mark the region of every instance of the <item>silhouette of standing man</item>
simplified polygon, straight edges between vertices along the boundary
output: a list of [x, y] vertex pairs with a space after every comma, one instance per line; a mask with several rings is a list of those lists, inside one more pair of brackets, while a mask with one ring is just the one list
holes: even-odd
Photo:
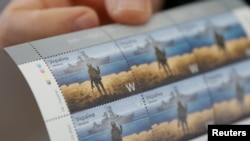
[[214, 31], [214, 36], [216, 43], [219, 47], [224, 53], [227, 57], [227, 54], [225, 42], [223, 36], [219, 33], [217, 32], [219, 31]]
[[189, 133], [189, 129], [187, 121], [187, 107], [183, 107], [185, 106], [179, 101], [178, 102], [178, 109], [177, 107], [178, 113], [178, 126], [179, 128], [181, 122], [182, 129], [184, 133], [184, 134]]
[[221, 35], [216, 31], [214, 31], [214, 34], [216, 42], [220, 48], [221, 47], [224, 51], [225, 47], [224, 40], [222, 36], [223, 35]]
[[88, 73], [91, 81], [91, 85], [92, 91], [94, 87], [96, 87], [98, 91], [102, 96], [104, 91], [105, 96], [107, 94], [103, 84], [101, 80], [102, 80], [101, 76], [100, 75], [100, 70], [98, 66], [96, 67], [98, 68], [95, 68], [91, 65], [93, 64], [87, 64], [88, 68]]
[[233, 68], [231, 76], [231, 80], [229, 80], [235, 83], [235, 88], [236, 88], [235, 90], [236, 94], [236, 98], [239, 106], [240, 106], [242, 112], [246, 111], [245, 110], [244, 97], [244, 88], [241, 84], [240, 81], [240, 77], [238, 75], [236, 70], [234, 69]]
[[244, 88], [238, 83], [240, 82], [236, 82], [236, 97], [239, 105], [243, 113], [244, 109]]
[[155, 52], [157, 59], [159, 68], [160, 70], [162, 66], [164, 70], [167, 75], [169, 75], [169, 72], [171, 76], [172, 74], [171, 70], [166, 60], [166, 55], [165, 51], [161, 51], [157, 46], [154, 46]]
[[112, 129], [111, 130], [112, 141], [122, 141], [122, 135], [121, 137], [122, 133], [122, 128], [120, 125], [120, 129], [117, 127], [115, 122], [113, 121], [112, 120], [111, 125]]

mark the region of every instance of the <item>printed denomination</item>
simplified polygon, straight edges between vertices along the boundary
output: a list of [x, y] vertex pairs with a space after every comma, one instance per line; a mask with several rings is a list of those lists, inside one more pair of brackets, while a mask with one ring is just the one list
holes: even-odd
[[243, 100], [244, 96], [244, 89], [242, 88], [238, 74], [235, 70], [230, 67], [224, 67], [222, 68], [221, 68], [205, 74], [205, 78], [208, 86], [211, 97], [213, 101], [213, 105], [215, 113], [215, 124], [228, 124], [236, 121], [240, 119], [244, 114], [243, 108], [244, 106]]
[[211, 123], [214, 121], [213, 110], [211, 99], [209, 95], [207, 87], [202, 76], [194, 76], [196, 77], [189, 78], [180, 82], [174, 83], [170, 85], [158, 88], [147, 92], [143, 94], [149, 114], [152, 125], [152, 130], [155, 136], [155, 140], [159, 141], [172, 140], [188, 140], [201, 134], [206, 133], [207, 127], [207, 123]]
[[214, 16], [208, 18], [190, 22], [179, 25], [181, 31], [189, 42], [197, 59], [199, 66], [202, 71], [206, 71], [238, 61], [250, 56], [247, 55], [249, 51], [250, 45], [249, 39], [247, 37], [244, 30], [241, 25], [236, 18], [232, 13], [223, 13], [218, 15]]
[[136, 83], [134, 79], [133, 75], [126, 61], [118, 48], [112, 42], [104, 44], [87, 48], [52, 57], [46, 59], [46, 62], [52, 71], [61, 89], [69, 108], [72, 113], [76, 112], [80, 110], [90, 108], [110, 102], [119, 99], [130, 96], [135, 93], [136, 89]]
[[138, 96], [134, 96], [100, 106], [96, 107], [92, 109], [85, 110], [72, 114], [72, 118], [76, 128], [78, 135], [80, 141], [119, 141], [123, 140], [130, 141], [140, 140], [151, 141], [153, 140], [152, 136], [152, 132], [148, 132], [150, 129], [150, 123], [148, 115], [144, 104], [141, 95], [136, 95]]
[[182, 37], [177, 28], [173, 27], [169, 27], [167, 28], [141, 35], [138, 35], [119, 40], [117, 42], [118, 46], [120, 47], [126, 58], [137, 80], [143, 91], [155, 88], [178, 80], [186, 78], [198, 73], [199, 71], [194, 55], [192, 54], [192, 50], [187, 41]]

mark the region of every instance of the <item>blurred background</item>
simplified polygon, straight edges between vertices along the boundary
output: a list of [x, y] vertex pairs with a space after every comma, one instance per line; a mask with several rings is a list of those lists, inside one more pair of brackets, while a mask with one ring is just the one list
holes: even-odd
[[6, 6], [9, 1], [10, 0], [0, 0], [0, 13], [2, 11], [5, 6]]

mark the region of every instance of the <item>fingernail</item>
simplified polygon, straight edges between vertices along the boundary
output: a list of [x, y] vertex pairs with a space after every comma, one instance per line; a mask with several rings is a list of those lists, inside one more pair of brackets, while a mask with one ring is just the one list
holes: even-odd
[[114, 11], [112, 12], [117, 13], [124, 11], [132, 10], [133, 11], [138, 11], [147, 13], [151, 11], [151, 7], [150, 2], [149, 0], [117, 0], [113, 1], [115, 2], [113, 9]]
[[94, 15], [90, 14], [87, 14], [83, 15], [77, 18], [73, 23], [73, 30], [76, 30], [74, 31], [78, 30], [85, 29], [98, 26], [99, 24], [98, 18]]

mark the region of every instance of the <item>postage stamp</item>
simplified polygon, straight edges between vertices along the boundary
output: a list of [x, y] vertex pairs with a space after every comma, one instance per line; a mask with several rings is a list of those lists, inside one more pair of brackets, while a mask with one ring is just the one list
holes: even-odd
[[72, 114], [72, 118], [76, 128], [78, 135], [80, 141], [108, 141], [115, 140], [113, 141], [124, 140], [128, 141], [143, 140], [147, 141], [153, 140], [152, 136], [152, 132], [148, 132], [150, 129], [150, 123], [147, 111], [141, 95], [136, 95], [124, 99], [109, 103], [90, 109], [85, 110]]
[[169, 83], [189, 77], [200, 72], [196, 62], [194, 55], [192, 54], [192, 50], [187, 41], [183, 37], [176, 27], [169, 27], [162, 29], [156, 31], [147, 33], [142, 35], [137, 35], [118, 40], [117, 42], [118, 46], [122, 51], [126, 58], [130, 67], [143, 91], [159, 87]]
[[190, 44], [196, 57], [199, 67], [203, 72], [208, 71], [212, 69], [239, 61], [249, 57], [248, 55], [250, 46], [250, 42], [241, 24], [237, 19], [231, 12], [226, 12], [228, 13], [223, 13], [218, 15], [209, 17], [210, 18], [201, 19], [182, 24], [179, 25], [179, 29], [184, 35]]
[[[215, 123], [218, 124], [227, 124], [235, 121], [238, 120], [244, 116], [244, 110], [245, 105], [243, 101], [248, 100], [243, 97], [248, 97], [243, 93], [245, 93], [245, 89], [242, 85], [241, 80], [247, 80], [247, 78], [240, 78], [239, 72], [236, 71], [236, 69], [232, 69], [232, 67], [224, 67], [222, 68], [221, 68], [205, 74], [205, 77], [211, 97], [213, 101], [213, 105], [215, 114]], [[241, 75], [246, 75], [246, 73], [242, 73]]]
[[110, 102], [119, 99], [130, 96], [136, 92], [136, 82], [130, 68], [127, 63], [118, 47], [113, 43], [107, 43], [100, 45], [94, 46], [63, 54], [48, 58], [46, 58], [46, 62], [53, 73], [63, 94], [71, 113], [77, 112], [77, 111], [90, 108]]
[[150, 119], [152, 126], [152, 130], [155, 136], [156, 140], [188, 140], [192, 138], [201, 134], [205, 133], [207, 129], [207, 123], [213, 123], [214, 119], [213, 110], [211, 99], [209, 95], [208, 90], [203, 77], [199, 75], [191, 78], [188, 78], [182, 81], [174, 83], [170, 85], [161, 87], [144, 93], [143, 96], [145, 100], [146, 105], [149, 112]]

